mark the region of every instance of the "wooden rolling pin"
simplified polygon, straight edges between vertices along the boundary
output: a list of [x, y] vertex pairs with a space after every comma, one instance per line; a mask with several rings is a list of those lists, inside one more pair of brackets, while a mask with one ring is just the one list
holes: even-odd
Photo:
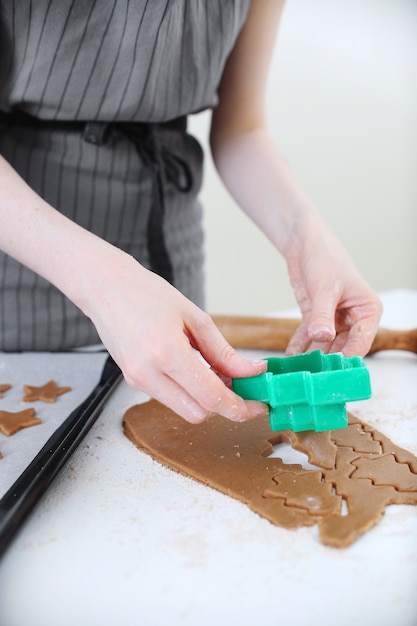
[[[284, 318], [243, 316], [233, 315], [211, 315], [213, 320], [224, 336], [233, 347], [243, 349], [270, 350], [284, 351], [296, 329], [300, 323], [300, 319]], [[412, 352], [417, 354], [417, 329], [403, 330], [394, 330], [379, 328], [368, 354], [384, 350], [403, 350]]]

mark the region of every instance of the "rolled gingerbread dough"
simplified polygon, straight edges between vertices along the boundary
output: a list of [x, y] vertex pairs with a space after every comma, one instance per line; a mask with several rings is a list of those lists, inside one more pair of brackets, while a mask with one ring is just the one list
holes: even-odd
[[[417, 504], [417, 457], [396, 445], [382, 434], [349, 414], [349, 427], [340, 430], [320, 433], [311, 432], [295, 433], [291, 431], [271, 432], [267, 418], [237, 424], [217, 415], [198, 425], [192, 425], [155, 400], [128, 408], [123, 418], [124, 433], [137, 447], [151, 455], [154, 459], [175, 470], [243, 502], [254, 511], [274, 524], [290, 529], [317, 524], [321, 543], [338, 548], [346, 548], [378, 522], [388, 504]], [[282, 459], [270, 457], [274, 445], [285, 443], [306, 454], [311, 464], [318, 466], [317, 470], [304, 469], [301, 465], [285, 464]]]

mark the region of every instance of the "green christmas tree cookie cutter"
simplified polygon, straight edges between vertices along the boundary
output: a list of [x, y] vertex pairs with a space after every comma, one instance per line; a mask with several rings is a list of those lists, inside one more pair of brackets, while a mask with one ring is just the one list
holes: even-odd
[[343, 428], [349, 423], [345, 402], [367, 399], [372, 396], [369, 372], [363, 359], [359, 356], [345, 357], [340, 353], [324, 354], [320, 349], [310, 352], [288, 357], [277, 357], [267, 358], [268, 368], [266, 373], [253, 377], [232, 379], [232, 390], [244, 399], [262, 401], [270, 406], [269, 419], [272, 431], [289, 430], [296, 432], [311, 430], [319, 432]]

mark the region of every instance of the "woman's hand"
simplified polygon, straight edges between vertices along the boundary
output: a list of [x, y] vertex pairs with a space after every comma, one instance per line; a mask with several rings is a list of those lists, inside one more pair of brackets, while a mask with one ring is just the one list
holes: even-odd
[[287, 256], [287, 262], [290, 279], [302, 314], [302, 322], [291, 340], [287, 349], [287, 354], [296, 354], [310, 349], [319, 348], [326, 352], [342, 352], [347, 356], [359, 355], [364, 356], [369, 350], [376, 333], [382, 310], [381, 302], [360, 274], [351, 259], [320, 214], [314, 210], [306, 213], [303, 221], [293, 236], [293, 243]]
[[364, 355], [370, 348], [381, 314], [381, 304], [323, 218], [301, 188], [266, 128], [265, 98], [269, 66], [284, 2], [276, 0], [258, 0], [251, 3], [248, 19], [228, 60], [219, 89], [219, 103], [213, 114], [211, 133], [211, 144], [214, 162], [224, 183], [238, 204], [270, 240], [286, 260], [290, 277], [302, 315], [302, 323], [288, 347], [288, 353], [301, 352], [318, 346], [326, 351], [342, 351], [347, 355]]
[[238, 203], [261, 229], [286, 259], [289, 275], [302, 316], [302, 323], [288, 346], [288, 353], [292, 354], [319, 347], [325, 351], [343, 351], [345, 355], [365, 355], [370, 348], [377, 329], [382, 309], [378, 298], [365, 281], [325, 220], [296, 182], [287, 164], [280, 154], [275, 144], [263, 129], [231, 135], [226, 133], [220, 134], [215, 127], [213, 132], [214, 136], [215, 161], [223, 180]]
[[165, 404], [190, 422], [198, 422], [216, 412], [232, 420], [242, 421], [267, 413], [266, 405], [255, 402], [246, 402], [231, 391], [221, 378], [245, 377], [262, 373], [266, 368], [266, 361], [253, 362], [236, 353], [222, 336], [210, 318], [165, 281], [143, 267], [129, 255], [82, 228], [55, 210], [30, 189], [12, 168], [0, 156], [0, 248], [51, 282], [92, 319], [107, 349], [121, 369], [126, 380], [132, 385]]
[[197, 423], [216, 413], [234, 421], [244, 421], [267, 413], [266, 405], [256, 402], [245, 401], [224, 384], [222, 377], [227, 378], [251, 376], [262, 373], [266, 368], [266, 361], [249, 361], [239, 354], [228, 344], [210, 318], [163, 279], [139, 265], [133, 258], [113, 248], [102, 260], [103, 271], [95, 275], [94, 283], [88, 284], [88, 297], [83, 308], [95, 325], [104, 344], [122, 371], [127, 382], [169, 407], [190, 422]]

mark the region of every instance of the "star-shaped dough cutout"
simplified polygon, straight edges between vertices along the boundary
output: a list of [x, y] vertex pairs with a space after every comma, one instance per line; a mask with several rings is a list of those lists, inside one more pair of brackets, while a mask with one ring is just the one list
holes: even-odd
[[9, 384], [0, 384], [0, 398], [4, 397], [3, 396], [3, 393], [11, 388], [11, 385]]
[[9, 436], [14, 434], [21, 429], [36, 425], [41, 423], [40, 419], [35, 417], [35, 408], [30, 408], [19, 412], [0, 411], [0, 430], [4, 435]]
[[23, 396], [22, 401], [29, 402], [40, 400], [45, 402], [54, 403], [57, 397], [69, 391], [71, 391], [71, 387], [58, 387], [54, 381], [50, 380], [44, 385], [39, 387], [26, 385], [24, 386], [25, 396]]

